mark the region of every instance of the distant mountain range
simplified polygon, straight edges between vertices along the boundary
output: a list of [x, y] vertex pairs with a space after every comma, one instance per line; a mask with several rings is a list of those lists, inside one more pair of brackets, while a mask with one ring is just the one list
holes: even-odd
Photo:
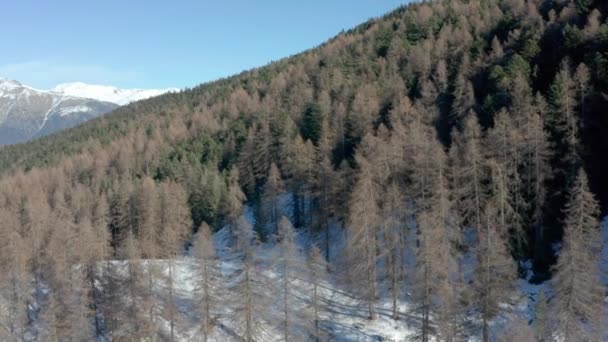
[[77, 125], [83, 122], [107, 113], [121, 105], [155, 96], [171, 91], [179, 91], [175, 88], [163, 89], [119, 89], [111, 86], [91, 85], [79, 82], [61, 84], [51, 90], [39, 90], [22, 84], [18, 81], [0, 78], [0, 145], [12, 144], [26, 141]]

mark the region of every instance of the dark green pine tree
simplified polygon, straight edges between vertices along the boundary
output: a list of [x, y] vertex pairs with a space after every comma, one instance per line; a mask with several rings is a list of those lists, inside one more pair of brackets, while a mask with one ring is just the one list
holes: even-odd
[[311, 140], [315, 146], [319, 144], [318, 143], [322, 133], [323, 123], [323, 114], [320, 106], [316, 103], [310, 103], [306, 108], [303, 114], [302, 123], [300, 130], [300, 134], [304, 140]]

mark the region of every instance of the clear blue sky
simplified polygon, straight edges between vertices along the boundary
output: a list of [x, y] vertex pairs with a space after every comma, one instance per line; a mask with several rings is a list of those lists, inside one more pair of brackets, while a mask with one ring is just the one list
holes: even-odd
[[230, 1], [216, 0], [90, 0], [20, 0], [4, 2], [0, 14], [1, 49], [0, 56], [0, 77], [12, 78], [35, 87], [45, 89], [63, 82], [79, 81], [125, 87], [186, 87], [236, 73], [301, 51], [319, 44], [344, 29], [348, 29], [372, 17], [379, 16], [403, 4], [407, 0], [234, 0]]

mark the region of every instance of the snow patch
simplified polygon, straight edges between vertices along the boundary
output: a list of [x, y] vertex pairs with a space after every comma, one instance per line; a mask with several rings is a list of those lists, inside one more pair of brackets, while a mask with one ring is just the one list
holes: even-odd
[[45, 113], [43, 121], [41, 125], [38, 130], [38, 132], [42, 130], [49, 118], [51, 113], [56, 109], [58, 105], [62, 102], [63, 98], [58, 98], [60, 99], [53, 99], [53, 103], [52, 105], [46, 113]]
[[75, 113], [81, 113], [94, 111], [89, 107], [85, 105], [78, 105], [76, 106], [66, 107], [59, 110], [58, 113], [61, 117]]

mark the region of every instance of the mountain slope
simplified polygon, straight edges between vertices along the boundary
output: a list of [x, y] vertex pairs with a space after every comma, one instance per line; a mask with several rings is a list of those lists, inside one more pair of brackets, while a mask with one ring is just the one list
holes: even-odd
[[[181, 317], [208, 332], [228, 326], [251, 341], [273, 322], [281, 336], [315, 326], [330, 340], [350, 339], [343, 331], [356, 329], [364, 319], [391, 323], [419, 340], [515, 341], [561, 341], [575, 330], [582, 340], [606, 340], [603, 308], [606, 285], [597, 266], [606, 242], [598, 238], [599, 201], [608, 199], [606, 173], [608, 86], [608, 5], [605, 1], [437, 0], [403, 7], [340, 35], [316, 48], [248, 72], [181, 92], [133, 103], [63, 133], [0, 150], [0, 221], [1, 264], [0, 295], [12, 311], [0, 314], [20, 331], [67, 336], [77, 340], [104, 339], [169, 339], [180, 334]], [[197, 263], [216, 262], [209, 230], [221, 229], [227, 235], [230, 261], [221, 265], [219, 283], [225, 286], [218, 298], [192, 297], [192, 289], [176, 287], [177, 261], [185, 246], [195, 246]], [[289, 318], [290, 300], [309, 305], [318, 288], [289, 289], [304, 272], [300, 272], [296, 252], [314, 260], [316, 275], [329, 272], [340, 299], [323, 301], [323, 321]], [[288, 245], [291, 224], [308, 238], [298, 246]], [[167, 260], [161, 271], [140, 266], [141, 260]], [[69, 329], [85, 308], [93, 308], [74, 331]], [[358, 316], [355, 327], [339, 327], [354, 320], [336, 316], [336, 312]], [[205, 313], [205, 303], [220, 303], [220, 312]], [[575, 295], [576, 311], [562, 304]], [[563, 254], [574, 256], [558, 263]], [[351, 338], [374, 339], [364, 334]], [[26, 318], [39, 317], [35, 325]]]

